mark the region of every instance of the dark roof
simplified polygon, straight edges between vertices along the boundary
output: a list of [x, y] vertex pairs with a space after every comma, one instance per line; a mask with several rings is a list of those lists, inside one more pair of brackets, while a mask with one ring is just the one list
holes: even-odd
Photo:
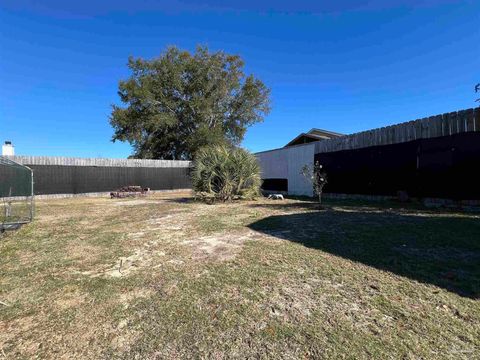
[[306, 143], [328, 139], [339, 137], [345, 135], [338, 133], [334, 132], [316, 128], [312, 128], [311, 130], [306, 133], [301, 133], [287, 144], [286, 143], [285, 147]]

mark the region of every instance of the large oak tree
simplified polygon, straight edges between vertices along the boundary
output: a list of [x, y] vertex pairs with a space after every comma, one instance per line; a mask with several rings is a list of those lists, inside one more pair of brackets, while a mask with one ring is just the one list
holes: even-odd
[[270, 109], [269, 90], [264, 83], [252, 75], [246, 76], [243, 71], [244, 63], [240, 57], [222, 52], [209, 52], [206, 47], [199, 46], [194, 54], [170, 46], [160, 57], [150, 60], [129, 58], [128, 65], [132, 73], [128, 79], [120, 81], [118, 94], [125, 107], [113, 106], [110, 122], [115, 131], [113, 140], [128, 141], [135, 149], [133, 156], [143, 158], [176, 159], [191, 159], [197, 150], [205, 145], [220, 144], [238, 145], [244, 137], [247, 127], [261, 121]]

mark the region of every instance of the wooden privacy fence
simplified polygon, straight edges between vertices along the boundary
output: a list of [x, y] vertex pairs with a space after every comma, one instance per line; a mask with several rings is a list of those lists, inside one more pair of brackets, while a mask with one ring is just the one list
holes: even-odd
[[81, 158], [73, 157], [41, 156], [7, 156], [7, 158], [25, 165], [47, 165], [70, 166], [83, 166], [106, 167], [140, 167], [173, 168], [187, 168], [191, 166], [191, 161], [171, 160], [137, 159], [122, 159], [100, 158]]
[[108, 192], [127, 185], [137, 185], [155, 190], [173, 190], [190, 188], [189, 169], [192, 164], [188, 161], [162, 160], [134, 159], [119, 159], [52, 157], [19, 156], [7, 157], [31, 168], [34, 175], [34, 195], [99, 193]]
[[321, 141], [315, 143], [315, 153], [322, 153], [356, 149], [373, 146], [389, 145], [424, 139], [453, 135], [468, 132], [480, 132], [480, 107], [465, 110], [457, 111], [415, 120], [399, 124], [361, 132], [332, 139]]
[[336, 139], [322, 141], [315, 143], [315, 161], [319, 161], [325, 168], [329, 177], [329, 184], [325, 187], [325, 192], [349, 194], [386, 195], [394, 196], [400, 192], [419, 198], [438, 198], [460, 200], [480, 200], [480, 122], [480, 108], [454, 112], [354, 134]]

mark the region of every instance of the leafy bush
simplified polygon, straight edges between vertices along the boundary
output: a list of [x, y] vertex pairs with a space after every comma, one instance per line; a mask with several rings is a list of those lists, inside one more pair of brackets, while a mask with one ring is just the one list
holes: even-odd
[[246, 199], [254, 198], [260, 194], [261, 177], [260, 176], [260, 167], [255, 156], [249, 152], [241, 148], [237, 148], [221, 145], [216, 145], [203, 148], [198, 151], [195, 158], [193, 169], [191, 175], [193, 188], [197, 195], [203, 199], [220, 200], [224, 201], [241, 198]]

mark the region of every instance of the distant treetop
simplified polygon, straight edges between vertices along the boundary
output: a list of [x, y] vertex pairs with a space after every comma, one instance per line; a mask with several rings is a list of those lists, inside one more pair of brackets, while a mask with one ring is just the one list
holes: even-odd
[[128, 79], [120, 81], [118, 94], [125, 107], [113, 106], [110, 122], [115, 131], [112, 140], [129, 141], [135, 149], [134, 157], [143, 158], [176, 159], [192, 159], [196, 151], [204, 146], [216, 144], [237, 145], [242, 141], [248, 127], [263, 120], [264, 116], [270, 112], [270, 91], [263, 82], [252, 75], [244, 75], [244, 61], [237, 55], [226, 54], [222, 51], [210, 52], [207, 47], [198, 46], [194, 54], [172, 47], [167, 48], [159, 57], [151, 60], [129, 57], [128, 66], [132, 73]]

